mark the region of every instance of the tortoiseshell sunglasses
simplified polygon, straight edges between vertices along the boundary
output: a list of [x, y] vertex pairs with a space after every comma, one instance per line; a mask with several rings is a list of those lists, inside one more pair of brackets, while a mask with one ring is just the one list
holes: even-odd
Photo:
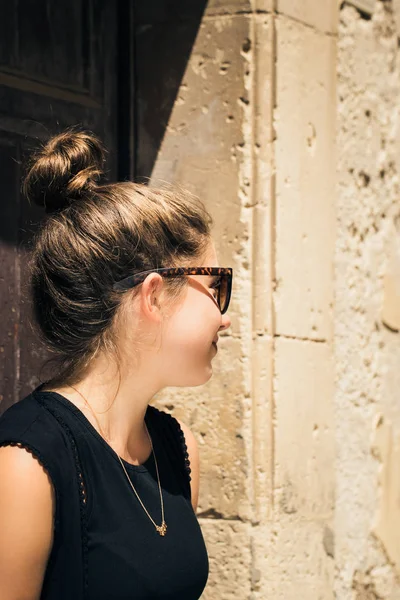
[[163, 268], [150, 270], [137, 273], [113, 284], [113, 289], [119, 291], [125, 291], [143, 283], [147, 276], [152, 273], [158, 273], [163, 277], [175, 277], [195, 275], [201, 275], [213, 277], [213, 281], [210, 287], [212, 287], [217, 290], [217, 297], [216, 299], [222, 315], [227, 311], [230, 301], [232, 285], [232, 268], [212, 267], [194, 267], [190, 268], [179, 267], [175, 268]]

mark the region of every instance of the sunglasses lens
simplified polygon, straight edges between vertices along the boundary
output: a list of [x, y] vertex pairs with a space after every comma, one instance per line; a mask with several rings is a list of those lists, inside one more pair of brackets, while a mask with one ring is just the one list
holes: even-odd
[[225, 275], [220, 277], [222, 278], [221, 279], [219, 289], [219, 305], [221, 312], [222, 313], [226, 312], [229, 302], [229, 277]]

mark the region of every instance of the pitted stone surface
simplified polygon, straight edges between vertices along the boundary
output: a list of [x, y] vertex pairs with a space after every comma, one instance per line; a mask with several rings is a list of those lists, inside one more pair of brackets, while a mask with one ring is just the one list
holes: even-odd
[[332, 339], [333, 267], [333, 254], [335, 233], [334, 214], [335, 155], [334, 150], [335, 120], [335, 39], [284, 17], [277, 19], [277, 107], [275, 111], [276, 147], [276, 289], [275, 297], [276, 329], [278, 334], [318, 340], [328, 340]]
[[209, 581], [201, 600], [214, 600], [218, 598], [226, 600], [234, 600], [250, 598], [251, 589], [249, 576], [251, 567], [251, 528], [250, 524], [237, 521], [230, 521], [207, 519], [199, 519], [209, 553], [210, 569]]
[[334, 514], [335, 472], [334, 467], [335, 453], [333, 419], [333, 370], [331, 348], [326, 344], [299, 340], [278, 338], [275, 345], [275, 396], [277, 400], [275, 415], [275, 462], [276, 466], [275, 483], [275, 505], [280, 514], [291, 514], [301, 516], [306, 519], [329, 518]]
[[259, 581], [255, 582], [253, 594], [254, 600], [333, 600], [334, 559], [326, 552], [326, 530], [331, 526], [329, 521], [320, 520], [315, 522], [301, 519], [298, 515], [286, 515], [281, 517], [273, 524], [263, 525], [255, 529], [252, 547], [253, 561], [253, 569], [261, 575]]
[[395, 440], [400, 433], [400, 418], [398, 404], [400, 349], [398, 336], [384, 327], [381, 318], [384, 295], [384, 281], [394, 223], [399, 209], [399, 118], [400, 70], [396, 28], [390, 2], [377, 2], [372, 20], [365, 19], [352, 7], [344, 6], [341, 11], [338, 64], [338, 180], [335, 306], [336, 420], [337, 424], [336, 553], [337, 576], [334, 589], [337, 597], [344, 600], [358, 589], [360, 594], [375, 589], [379, 598], [399, 597], [400, 589], [386, 555], [393, 550], [381, 521], [382, 540], [377, 540], [372, 534], [382, 494], [392, 497], [394, 481], [387, 481], [384, 488], [379, 487], [379, 471], [395, 457], [394, 451], [385, 456], [383, 463], [377, 460], [372, 443], [372, 432], [377, 415], [382, 414], [385, 421], [389, 417]]

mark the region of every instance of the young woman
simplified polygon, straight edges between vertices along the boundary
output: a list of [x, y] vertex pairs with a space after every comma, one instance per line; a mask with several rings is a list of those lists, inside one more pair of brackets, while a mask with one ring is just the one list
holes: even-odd
[[186, 193], [156, 190], [130, 182], [101, 184], [104, 155], [99, 139], [85, 132], [70, 131], [51, 139], [32, 162], [24, 182], [27, 198], [45, 207], [49, 215], [37, 236], [32, 257], [32, 286], [34, 313], [42, 338], [58, 361], [54, 376], [4, 413], [0, 420], [0, 599], [5, 600], [194, 600], [200, 598], [208, 576], [207, 552], [195, 513], [199, 486], [198, 448], [190, 430], [175, 418], [149, 404], [156, 393], [168, 386], [199, 386], [212, 376], [212, 362], [217, 352], [218, 335], [231, 325], [226, 312], [230, 298], [232, 271], [219, 265], [210, 234], [211, 220], [203, 205]]

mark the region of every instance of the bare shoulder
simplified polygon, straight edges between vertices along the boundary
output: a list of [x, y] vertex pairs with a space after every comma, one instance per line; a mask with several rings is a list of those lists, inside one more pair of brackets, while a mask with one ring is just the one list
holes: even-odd
[[191, 471], [191, 488], [192, 504], [195, 511], [196, 511], [198, 502], [199, 488], [200, 462], [198, 445], [195, 436], [187, 425], [178, 419], [177, 420], [184, 434], [189, 456]]
[[55, 500], [53, 486], [49, 475], [37, 459], [23, 446], [0, 446], [0, 597], [5, 600], [17, 598], [24, 600], [37, 600], [40, 596], [46, 567], [53, 541], [53, 518], [55, 507]]

